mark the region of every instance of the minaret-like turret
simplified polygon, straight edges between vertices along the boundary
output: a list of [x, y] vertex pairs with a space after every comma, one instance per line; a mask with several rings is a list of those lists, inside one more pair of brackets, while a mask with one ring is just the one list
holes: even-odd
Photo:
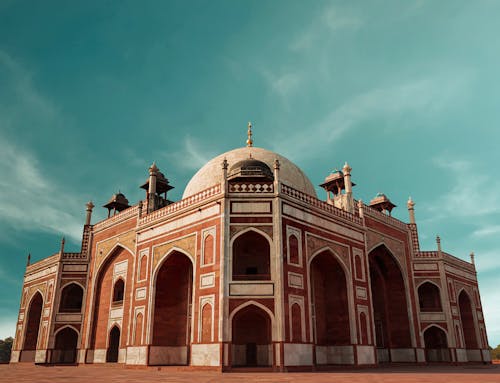
[[411, 197], [412, 196], [410, 196], [407, 202], [407, 206], [409, 214], [409, 218], [410, 224], [416, 224], [415, 218], [415, 214], [414, 209], [415, 204]]
[[167, 192], [175, 187], [170, 185], [168, 180], [165, 176], [159, 169], [154, 162], [149, 169], [149, 176], [145, 183], [140, 187], [147, 191], [146, 196], [147, 214], [167, 205], [173, 202], [167, 199]]
[[86, 205], [86, 216], [85, 225], [90, 225], [91, 223], [91, 221], [92, 211], [95, 206], [92, 201], [89, 201]]
[[154, 161], [153, 163], [149, 169], [149, 175], [148, 196], [148, 213], [152, 212], [152, 211], [156, 210], [156, 184], [158, 169]]
[[345, 193], [345, 210], [346, 210], [352, 213], [354, 208], [354, 204], [352, 192], [352, 188], [351, 173], [352, 169], [348, 164], [346, 161], [343, 168], [344, 179]]

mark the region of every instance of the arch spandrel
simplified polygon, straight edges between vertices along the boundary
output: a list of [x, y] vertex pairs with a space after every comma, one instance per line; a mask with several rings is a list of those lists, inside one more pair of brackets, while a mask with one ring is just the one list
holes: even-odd
[[135, 231], [129, 231], [125, 233], [113, 238], [104, 241], [97, 244], [95, 257], [96, 261], [96, 269], [99, 269], [105, 260], [114, 252], [115, 248], [120, 247], [124, 248], [133, 254], [134, 253], [131, 249], [135, 249], [135, 241], [136, 235]]
[[256, 231], [260, 231], [266, 234], [270, 237], [271, 241], [273, 238], [273, 227], [269, 225], [258, 225], [244, 226], [240, 225], [236, 226], [232, 225], [230, 228], [230, 236], [231, 240], [236, 236], [243, 231], [245, 231], [248, 229], [255, 229]]
[[167, 243], [154, 247], [153, 252], [153, 270], [156, 270], [158, 266], [164, 259], [169, 254], [175, 249], [178, 249], [192, 256], [196, 253], [196, 233], [193, 234], [175, 241], [171, 241]]
[[349, 254], [347, 246], [343, 246], [337, 243], [313, 236], [307, 235], [306, 239], [307, 257], [307, 262], [310, 262], [313, 257], [324, 250], [329, 250], [338, 257], [346, 270], [346, 271], [350, 272], [351, 269], [349, 259]]
[[368, 255], [375, 249], [380, 246], [385, 246], [389, 251], [395, 258], [398, 263], [403, 274], [406, 280], [407, 274], [407, 260], [405, 254], [405, 250], [404, 243], [400, 241], [390, 238], [384, 236], [378, 233], [368, 230], [366, 235], [367, 253]]

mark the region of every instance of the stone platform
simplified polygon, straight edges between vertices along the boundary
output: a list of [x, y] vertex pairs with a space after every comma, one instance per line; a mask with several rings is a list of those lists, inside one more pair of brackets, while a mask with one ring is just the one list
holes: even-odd
[[479, 382], [500, 382], [500, 365], [433, 366], [393, 366], [374, 369], [352, 370], [338, 370], [331, 372], [301, 373], [243, 372], [220, 373], [211, 371], [180, 371], [175, 368], [166, 367], [142, 369], [142, 370], [126, 368], [120, 365], [112, 366], [105, 366], [89, 365], [76, 367], [72, 366], [53, 366], [47, 367], [21, 363], [13, 365], [0, 365], [0, 382], [60, 382], [83, 383], [118, 382], [122, 383], [133, 382], [161, 382], [198, 383], [239, 382], [243, 383], [252, 382], [280, 383], [291, 382], [315, 382], [319, 383], [342, 382], [359, 383], [363, 382], [394, 383], [438, 382], [442, 383]]

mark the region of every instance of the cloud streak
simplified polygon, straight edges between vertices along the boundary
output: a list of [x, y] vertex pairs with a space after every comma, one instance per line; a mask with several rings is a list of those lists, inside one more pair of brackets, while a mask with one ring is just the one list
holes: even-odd
[[[408, 81], [399, 85], [380, 87], [368, 90], [351, 98], [339, 106], [333, 107], [331, 112], [318, 121], [309, 125], [307, 139], [305, 139], [302, 131], [279, 143], [275, 149], [284, 153], [294, 153], [294, 157], [300, 156], [315, 155], [308, 149], [314, 147], [319, 150], [339, 139], [349, 132], [360, 127], [366, 122], [382, 117], [400, 118], [411, 112], [425, 111], [425, 115], [431, 115], [444, 106], [448, 100], [456, 94], [457, 90], [465, 87], [466, 77], [457, 76], [448, 77], [433, 77]], [[393, 125], [402, 128], [399, 124]]]

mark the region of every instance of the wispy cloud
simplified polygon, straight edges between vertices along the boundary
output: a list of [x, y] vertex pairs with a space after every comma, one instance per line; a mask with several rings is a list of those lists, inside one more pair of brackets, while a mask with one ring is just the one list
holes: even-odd
[[16, 129], [21, 129], [25, 126], [36, 126], [40, 127], [53, 125], [62, 121], [58, 108], [38, 91], [33, 83], [32, 73], [26, 69], [8, 53], [0, 50], [0, 75], [4, 82], [0, 91], [0, 95], [7, 100], [16, 100], [13, 102], [0, 104], [0, 133], [0, 158], [0, 223], [2, 231], [17, 230], [21, 229], [30, 231], [39, 230], [61, 233], [77, 240], [81, 235], [81, 223], [79, 218], [68, 212], [73, 206], [77, 212], [79, 208], [75, 206], [75, 195], [67, 192], [65, 188], [41, 170], [39, 161], [35, 154], [26, 147], [15, 143], [13, 139], [8, 137], [6, 132]]
[[179, 168], [187, 170], [197, 170], [207, 163], [210, 159], [214, 157], [216, 153], [207, 149], [195, 139], [189, 135], [184, 137], [181, 147], [177, 151], [166, 154], [167, 159], [174, 161]]
[[354, 31], [360, 28], [364, 25], [364, 20], [359, 16], [344, 10], [340, 10], [337, 6], [329, 5], [319, 13], [315, 19], [293, 39], [289, 46], [290, 50], [295, 51], [302, 51], [310, 49], [315, 45], [320, 42], [324, 45], [325, 39], [330, 40], [338, 32], [342, 30], [349, 31]]
[[[439, 110], [460, 89], [465, 88], [466, 77], [457, 77], [438, 76], [410, 81], [397, 85], [374, 88], [351, 98], [339, 106], [333, 107], [331, 112], [308, 127], [308, 135], [306, 140], [301, 132], [279, 143], [275, 149], [284, 153], [294, 153], [294, 157], [310, 155], [311, 151], [307, 148], [314, 147], [320, 149], [340, 138], [348, 132], [361, 126], [367, 121], [382, 117], [388, 117], [397, 118], [412, 112], [425, 110], [426, 117]], [[398, 129], [403, 125], [397, 124]]]
[[500, 225], [496, 225], [490, 226], [488, 224], [488, 226], [477, 229], [472, 232], [472, 235], [476, 237], [486, 237], [500, 234]]
[[73, 206], [76, 210], [74, 199], [64, 192], [62, 187], [58, 188], [57, 183], [41, 172], [38, 165], [38, 161], [32, 154], [8, 141], [0, 135], [0, 172], [2, 176], [0, 180], [0, 222], [2, 227], [26, 230], [42, 230], [64, 234], [76, 240], [81, 237], [82, 223], [80, 218], [68, 212]]
[[[447, 192], [440, 196], [437, 201], [429, 205], [428, 209], [433, 210], [438, 214], [437, 219], [441, 216], [452, 217], [478, 217], [485, 216], [500, 212], [500, 195], [497, 194], [500, 189], [500, 181], [491, 177], [486, 174], [481, 172], [480, 168], [470, 161], [460, 158], [458, 158], [448, 155], [434, 158], [434, 162], [438, 169], [447, 171], [452, 180], [452, 185]], [[486, 235], [493, 230], [491, 226], [476, 230], [475, 235]]]

